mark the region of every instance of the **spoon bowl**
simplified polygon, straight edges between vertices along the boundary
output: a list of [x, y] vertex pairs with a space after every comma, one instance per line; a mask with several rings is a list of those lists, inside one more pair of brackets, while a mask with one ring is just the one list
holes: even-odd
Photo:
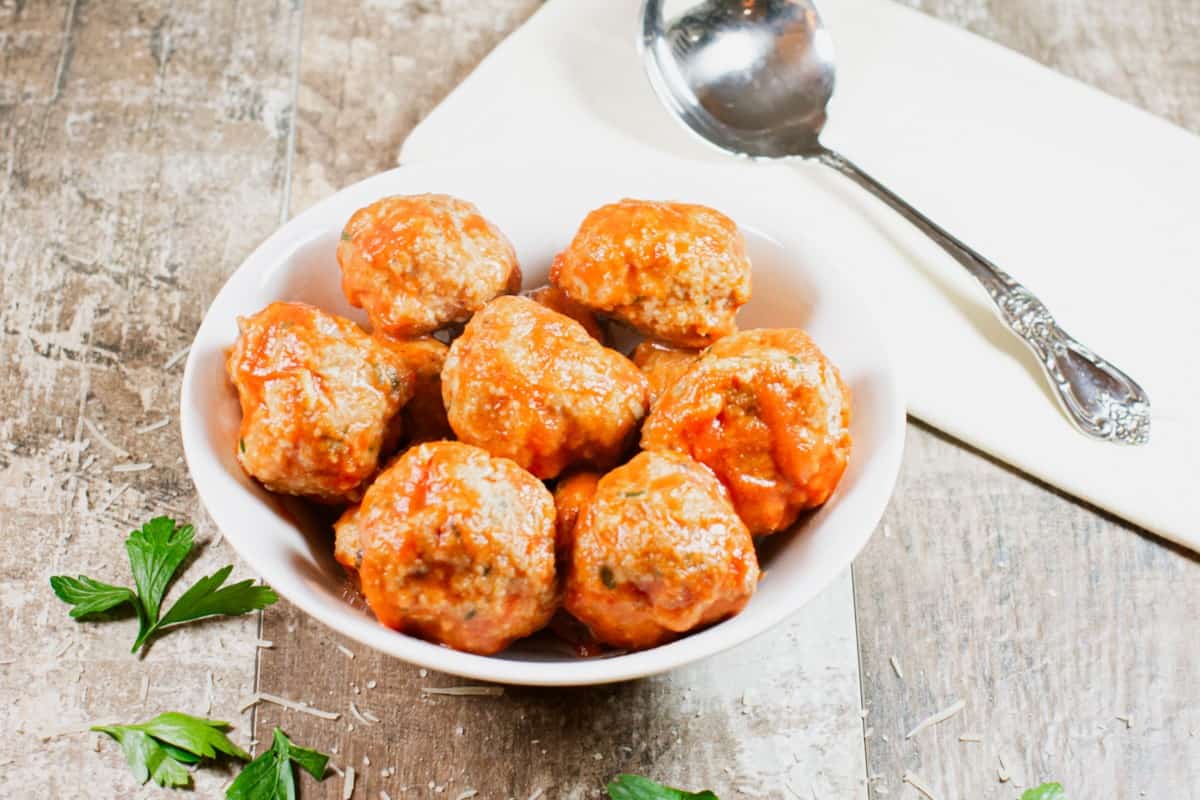
[[770, 0], [766, 2], [706, 2], [694, 4], [670, 22], [663, 21], [663, 0], [648, 0], [644, 8], [642, 42], [649, 76], [657, 94], [689, 128], [711, 144], [732, 153], [754, 157], [775, 158], [816, 153], [834, 85], [835, 71], [832, 41], [813, 5], [802, 0]]

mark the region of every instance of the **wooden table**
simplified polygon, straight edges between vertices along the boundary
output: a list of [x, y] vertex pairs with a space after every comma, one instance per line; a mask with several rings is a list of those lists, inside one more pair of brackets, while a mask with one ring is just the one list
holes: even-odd
[[[175, 418], [182, 351], [225, 276], [282, 220], [348, 182], [390, 167], [407, 132], [493, 46], [537, 7], [536, 0], [399, 0], [370, 3], [243, 0], [0, 2], [0, 531], [0, 797], [162, 797], [165, 790], [135, 787], [113, 744], [77, 730], [95, 720], [131, 721], [171, 708], [234, 720], [238, 739], [267, 739], [274, 724], [359, 772], [355, 798], [456, 798], [473, 787], [481, 798], [591, 798], [618, 771], [633, 771], [732, 797], [916, 798], [903, 773], [917, 774], [942, 798], [1010, 798], [1041, 779], [1061, 779], [1073, 798], [1200, 798], [1200, 560], [990, 460], [914, 421], [899, 486], [883, 525], [849, 573], [781, 629], [723, 656], [667, 676], [616, 686], [568, 691], [511, 689], [500, 698], [438, 698], [419, 689], [458, 683], [355, 648], [283, 603], [255, 617], [196, 625], [163, 638], [140, 661], [126, 652], [133, 622], [75, 625], [46, 587], [51, 573], [82, 572], [121, 583], [128, 573], [119, 547], [125, 532], [157, 512], [195, 521], [206, 545], [187, 573], [193, 577], [234, 559], [199, 506], [181, 460]], [[914, 4], [1200, 133], [1200, 8], [1191, 0], [1114, 4], [1100, 0], [910, 0]], [[264, 705], [240, 713], [239, 702], [258, 689], [343, 713], [334, 723]], [[962, 714], [907, 741], [907, 730], [957, 698], [967, 702]], [[232, 773], [206, 769], [195, 775], [199, 796], [217, 796]], [[341, 798], [342, 780], [305, 780], [305, 797]], [[107, 440], [152, 468], [119, 473]], [[383, 720], [365, 726], [349, 712], [350, 702]]]

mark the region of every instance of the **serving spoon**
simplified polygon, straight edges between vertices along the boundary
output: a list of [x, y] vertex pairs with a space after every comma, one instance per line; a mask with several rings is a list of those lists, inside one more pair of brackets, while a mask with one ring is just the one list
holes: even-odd
[[663, 0], [644, 0], [641, 41], [643, 57], [650, 81], [661, 101], [690, 129], [712, 145], [737, 155], [770, 159], [800, 157], [815, 160], [843, 174], [900, 213], [944, 249], [984, 286], [1007, 326], [1034, 351], [1072, 424], [1089, 436], [1125, 444], [1145, 444], [1150, 437], [1150, 403], [1147, 394], [1134, 380], [1060, 329], [1044, 304], [1021, 284], [848, 160], [819, 142], [836, 77], [832, 41], [811, 0], [681, 0], [682, 11], [668, 21], [663, 16]]

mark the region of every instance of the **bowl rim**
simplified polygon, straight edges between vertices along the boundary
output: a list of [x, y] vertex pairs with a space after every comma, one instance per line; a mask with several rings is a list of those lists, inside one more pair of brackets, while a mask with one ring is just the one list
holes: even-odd
[[[652, 649], [572, 662], [505, 659], [457, 651], [391, 630], [343, 601], [334, 611], [293, 568], [282, 567], [238, 533], [237, 505], [217, 501], [217, 484], [231, 479], [212, 457], [203, 432], [203, 414], [194, 404], [199, 378], [198, 349], [190, 347], [180, 388], [180, 428], [186, 465], [201, 503], [237, 554], [281, 596], [321, 623], [366, 646], [421, 667], [465, 678], [512, 685], [551, 686], [581, 686], [623, 681], [665, 672], [729, 649], [769, 631], [802, 608], [837, 577], [815, 587], [797, 587], [787, 595], [792, 602], [779, 602], [758, 611], [750, 625], [743, 614]], [[602, 173], [611, 176], [612, 169], [544, 164], [479, 168], [450, 164], [427, 163], [417, 166], [400, 166], [360, 180], [319, 201], [277, 228], [233, 271], [211, 301], [193, 339], [193, 345], [215, 324], [212, 311], [263, 271], [262, 267], [286, 258], [300, 244], [310, 239], [314, 222], [353, 195], [369, 196], [371, 187], [387, 185], [391, 194], [410, 177], [418, 184], [421, 177], [487, 172], [518, 175], [531, 169], [554, 170], [556, 176], [565, 172], [581, 178]], [[898, 375], [869, 303], [859, 297], [863, 318], [869, 326], [887, 409], [880, 445], [871, 454], [876, 490], [858, 502], [853, 527], [862, 530], [835, 576], [848, 568], [873, 534], [893, 493], [901, 462], [906, 430], [906, 413]], [[713, 173], [711, 179], [736, 180], [742, 176], [734, 167], [689, 164], [686, 169], [663, 167], [655, 175], [686, 175], [687, 181], [695, 181], [698, 173]], [[822, 274], [844, 296], [856, 295], [848, 280], [837, 274]]]

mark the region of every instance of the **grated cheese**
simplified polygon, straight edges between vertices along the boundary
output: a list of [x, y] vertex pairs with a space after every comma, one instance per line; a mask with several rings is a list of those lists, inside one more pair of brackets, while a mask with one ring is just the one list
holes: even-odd
[[504, 694], [504, 688], [499, 686], [459, 686], [455, 687], [421, 687], [422, 694], [433, 695], [464, 696], [500, 696]]
[[920, 777], [909, 772], [905, 772], [902, 778], [903, 782], [908, 784], [929, 800], [937, 800], [937, 798]]
[[959, 742], [974, 743], [982, 742], [982, 735], [977, 733], [965, 733], [959, 736]]
[[897, 658], [893, 654], [889, 659], [891, 665], [896, 675], [900, 680], [904, 680], [904, 675]]
[[100, 443], [103, 446], [119, 458], [130, 458], [130, 453], [117, 445], [107, 438], [97, 425], [84, 416], [82, 419], [83, 423]]
[[100, 507], [96, 509], [95, 513], [98, 515], [103, 513], [109, 509], [112, 505], [130, 486], [130, 484], [126, 483], [121, 485], [111, 494], [107, 500], [102, 503]]
[[268, 649], [273, 647], [273, 641], [270, 640], [258, 639], [254, 645], [258, 648], [266, 648]]
[[374, 724], [380, 722], [380, 719], [368, 710], [363, 710], [361, 713], [368, 723]]
[[191, 345], [190, 344], [169, 357], [163, 366], [163, 370], [169, 370], [183, 359], [187, 355], [190, 350]]
[[915, 735], [926, 728], [940, 723], [954, 716], [960, 712], [965, 708], [965, 701], [959, 700], [958, 701], [928, 717], [917, 724], [905, 737], [905, 739], [910, 739]]
[[353, 716], [365, 725], [370, 724], [370, 722], [365, 717], [352, 700], [349, 705], [350, 711]]
[[128, 473], [145, 471], [153, 468], [153, 463], [149, 462], [140, 462], [129, 464], [120, 464], [113, 467], [112, 471], [115, 473]]
[[374, 680], [369, 680], [366, 684], [367, 689], [372, 689], [376, 688], [377, 684], [378, 683]]
[[348, 766], [345, 771], [342, 793], [342, 800], [350, 800], [354, 792], [355, 776], [355, 770], [352, 766]]
[[149, 424], [135, 430], [134, 433], [140, 435], [153, 432], [165, 427], [170, 423], [170, 417], [164, 417], [154, 422]]
[[380, 800], [392, 800], [389, 794], [384, 790], [380, 790]]
[[147, 676], [143, 676], [140, 695], [142, 705], [146, 704], [148, 698], [148, 694], [150, 686], [150, 680], [148, 674]]
[[320, 710], [312, 707], [305, 703], [290, 700], [276, 695], [263, 692], [257, 692], [241, 705], [239, 711], [244, 712], [251, 707], [261, 702], [268, 702], [292, 710], [329, 720], [336, 720], [340, 718], [341, 713]]
[[544, 789], [538, 788], [529, 796], [528, 800], [537, 800], [541, 797], [544, 792]]
[[355, 654], [348, 648], [340, 644], [336, 644], [335, 646], [337, 650], [347, 657], [351, 659], [355, 659]]
[[206, 714], [211, 712], [214, 699], [214, 695], [215, 691], [213, 673], [208, 670], [206, 679], [207, 683], [206, 702]]
[[469, 800], [477, 795], [478, 791], [472, 788], [469, 788], [458, 795], [454, 800]]
[[74, 640], [67, 640], [60, 648], [56, 653], [54, 657], [56, 659], [61, 659], [64, 654], [73, 647], [75, 643]]

